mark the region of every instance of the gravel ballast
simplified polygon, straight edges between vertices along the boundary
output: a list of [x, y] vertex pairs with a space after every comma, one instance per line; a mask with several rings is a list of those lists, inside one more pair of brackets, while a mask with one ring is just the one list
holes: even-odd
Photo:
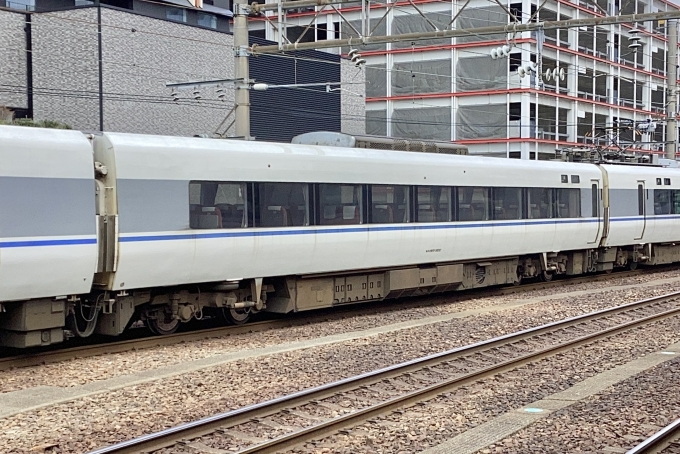
[[[388, 333], [382, 335], [265, 357], [238, 361], [221, 366], [142, 384], [12, 416], [3, 421], [4, 433], [0, 435], [0, 452], [22, 452], [47, 443], [59, 445], [51, 452], [80, 452], [189, 421], [424, 355], [605, 307], [672, 292], [676, 287], [673, 283], [655, 287], [633, 290], [611, 291], [530, 305], [483, 315]], [[456, 425], [445, 426], [446, 421], [460, 421], [461, 428], [474, 426], [498, 414], [505, 408], [532, 401], [547, 393], [555, 392], [609, 367], [677, 341], [680, 331], [679, 323], [670, 321], [657, 324], [653, 335], [643, 336], [636, 332], [623, 335], [631, 338], [613, 341], [607, 348], [594, 346], [585, 353], [562, 355], [570, 360], [561, 365], [528, 366], [514, 375], [506, 373], [495, 386], [501, 386], [500, 392], [488, 393], [488, 385], [470, 387], [437, 403], [446, 414], [435, 418], [436, 407], [426, 413], [437, 421], [440, 436], [429, 439], [426, 431], [421, 434], [412, 419], [407, 418], [405, 423], [416, 435], [406, 436], [406, 452], [434, 445], [456, 433]], [[399, 447], [405, 442], [398, 435], [390, 436]], [[528, 372], [539, 384], [535, 388], [527, 380]], [[506, 403], [492, 404], [497, 396], [505, 396]], [[375, 452], [375, 444], [365, 446], [365, 452]], [[410, 444], [415, 436], [419, 444]], [[450, 413], [452, 408], [459, 409], [454, 415]]]
[[[243, 334], [173, 345], [79, 359], [50, 364], [0, 372], [0, 394], [40, 386], [73, 387], [106, 379], [193, 361], [227, 353], [250, 350], [342, 333], [364, 330], [410, 320], [506, 305], [534, 300], [527, 308], [494, 309], [490, 313], [474, 315], [474, 323], [481, 328], [479, 334], [475, 330], [463, 331], [469, 335], [445, 340], [461, 345], [486, 338], [484, 331], [490, 332], [489, 337], [510, 332], [512, 328], [506, 329], [502, 326], [506, 320], [519, 319], [523, 323], [510, 326], [530, 327], [561, 318], [552, 314], [567, 309], [571, 316], [645, 297], [647, 290], [637, 289], [615, 290], [615, 286], [650, 285], [659, 280], [680, 278], [680, 271], [666, 271], [626, 278], [614, 278], [610, 281], [571, 285], [505, 296], [465, 299], [455, 294], [404, 301], [402, 308], [399, 302], [395, 302], [395, 306], [384, 313], [334, 316], [329, 316], [329, 320], [308, 325], [290, 327], [253, 334]], [[591, 297], [559, 297], [564, 292], [571, 292], [598, 291]], [[467, 325], [473, 318], [467, 317], [454, 323]], [[667, 292], [673, 291], [674, 286], [666, 285]], [[543, 303], [542, 299], [560, 298]], [[488, 331], [492, 326], [499, 326], [499, 329]], [[614, 289], [601, 292], [610, 287]]]

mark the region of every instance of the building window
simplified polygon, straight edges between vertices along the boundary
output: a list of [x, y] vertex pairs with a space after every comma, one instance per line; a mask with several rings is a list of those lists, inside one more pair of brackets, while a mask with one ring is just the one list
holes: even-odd
[[166, 18], [169, 20], [181, 22], [186, 22], [186, 9], [182, 8], [170, 8], [166, 10]]
[[198, 25], [209, 28], [213, 29], [217, 29], [217, 19], [215, 15], [201, 12], [199, 12], [197, 21]]
[[35, 0], [11, 0], [6, 2], [6, 7], [11, 9], [15, 9], [25, 11], [35, 11]]

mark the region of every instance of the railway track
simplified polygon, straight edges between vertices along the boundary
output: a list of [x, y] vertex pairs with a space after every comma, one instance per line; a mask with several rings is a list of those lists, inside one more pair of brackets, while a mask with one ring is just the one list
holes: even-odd
[[419, 404], [473, 382], [637, 327], [680, 314], [680, 291], [670, 294], [578, 316], [417, 359], [246, 407], [168, 429], [90, 452], [96, 454], [147, 452], [195, 453], [200, 452], [225, 453], [274, 453], [326, 437], [376, 418]]
[[634, 448], [626, 452], [626, 454], [642, 454], [663, 453], [672, 448], [672, 452], [675, 453], [680, 452], [680, 419], [678, 419], [673, 422], [648, 438]]
[[[161, 346], [168, 346], [182, 343], [251, 332], [261, 332], [269, 330], [312, 323], [328, 319], [329, 314], [340, 317], [346, 311], [356, 311], [356, 305], [344, 305], [339, 308], [318, 311], [322, 314], [313, 313], [302, 315], [297, 318], [290, 317], [284, 320], [270, 320], [251, 323], [239, 326], [227, 326], [176, 333], [171, 335], [161, 336], [150, 335], [140, 338], [78, 346], [46, 351], [39, 350], [0, 358], [0, 371], [52, 363], [74, 359], [139, 350]], [[611, 274], [561, 279], [549, 282], [541, 282], [507, 287], [466, 291], [459, 294], [448, 294], [447, 296], [463, 298], [513, 294], [556, 287], [623, 278], [673, 269], [676, 267], [664, 267], [647, 270], [623, 271]], [[387, 301], [371, 305], [371, 307], [362, 309], [362, 313], [369, 314], [376, 313], [389, 306], [394, 306], [394, 301]]]

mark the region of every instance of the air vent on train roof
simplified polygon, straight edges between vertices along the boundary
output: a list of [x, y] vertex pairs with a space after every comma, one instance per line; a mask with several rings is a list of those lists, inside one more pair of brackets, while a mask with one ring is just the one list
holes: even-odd
[[418, 152], [469, 155], [468, 150], [466, 146], [450, 142], [444, 142], [430, 141], [418, 139], [394, 138], [380, 136], [364, 135], [352, 135], [334, 132], [321, 131], [302, 134], [297, 136], [292, 139], [292, 144], [299, 144], [374, 149]]

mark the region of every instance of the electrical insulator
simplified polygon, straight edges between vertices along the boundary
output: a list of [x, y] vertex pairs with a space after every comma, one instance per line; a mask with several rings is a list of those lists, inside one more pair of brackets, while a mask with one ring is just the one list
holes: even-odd
[[355, 66], [358, 67], [365, 64], [366, 60], [362, 58], [361, 59], [361, 55], [357, 49], [351, 49], [348, 53], [348, 57]]

